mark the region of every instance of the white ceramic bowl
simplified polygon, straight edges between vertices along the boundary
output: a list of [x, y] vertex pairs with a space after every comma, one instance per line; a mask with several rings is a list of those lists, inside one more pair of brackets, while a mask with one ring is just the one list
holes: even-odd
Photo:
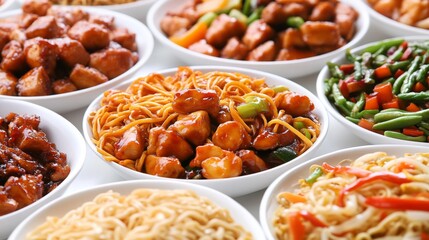
[[[310, 149], [301, 155], [289, 162], [273, 168], [260, 172], [243, 176], [223, 179], [206, 179], [202, 180], [188, 179], [174, 179], [178, 181], [190, 182], [206, 186], [213, 188], [233, 197], [244, 195], [260, 190], [268, 186], [275, 178], [288, 169], [307, 159], [314, 154], [324, 139], [326, 135], [328, 127], [328, 119], [326, 111], [320, 101], [310, 92], [303, 87], [295, 83], [278, 76], [262, 72], [237, 68], [214, 66], [191, 67], [191, 68], [205, 72], [216, 71], [239, 72], [257, 78], [264, 77], [268, 85], [277, 85], [281, 84], [287, 86], [292, 91], [303, 94], [309, 97], [314, 104], [315, 108], [314, 112], [319, 118], [321, 126], [320, 134], [317, 140]], [[132, 170], [115, 163], [104, 160], [101, 154], [97, 152], [96, 146], [91, 142], [92, 133], [87, 120], [90, 113], [94, 111], [100, 107], [99, 103], [103, 96], [101, 95], [90, 104], [83, 117], [83, 129], [84, 137], [90, 147], [98, 157], [102, 161], [114, 169], [125, 179], [165, 179], [160, 177]], [[177, 69], [168, 69], [163, 71], [159, 71], [159, 73], [167, 76], [175, 73]], [[128, 81], [114, 88], [122, 90], [129, 86], [132, 81]]]
[[[135, 19], [120, 13], [108, 10], [85, 7], [83, 9], [91, 13], [105, 15], [110, 15], [115, 17], [115, 24], [119, 27], [126, 27], [132, 32], [136, 34], [136, 40], [138, 49], [139, 59], [135, 65], [124, 73], [102, 84], [92, 87], [72, 92], [54, 95], [42, 96], [30, 96], [26, 97], [18, 96], [12, 96], [0, 95], [0, 99], [14, 99], [28, 101], [48, 108], [59, 113], [63, 113], [85, 107], [99, 94], [123, 81], [138, 71], [147, 61], [151, 55], [154, 47], [154, 41], [151, 33], [145, 25]], [[21, 10], [15, 10], [0, 15], [0, 18], [15, 16], [21, 14]]]
[[15, 1], [17, 0], [4, 0], [4, 2], [1, 6], [0, 4], [0, 13], [11, 10], [17, 8], [18, 8], [19, 4]]
[[147, 18], [147, 22], [148, 26], [156, 38], [176, 56], [189, 65], [221, 65], [246, 68], [268, 72], [289, 78], [299, 77], [312, 74], [319, 71], [327, 61], [342, 54], [345, 49], [353, 47], [361, 41], [367, 32], [369, 27], [369, 16], [363, 3], [359, 1], [349, 0], [341, 0], [354, 7], [359, 13], [359, 18], [356, 23], [357, 25], [357, 31], [351, 41], [344, 46], [331, 52], [317, 56], [303, 59], [284, 61], [274, 61], [260, 62], [236, 60], [210, 56], [192, 51], [182, 47], [170, 41], [162, 31], [160, 27], [160, 22], [167, 12], [173, 9], [177, 9], [179, 6], [183, 5], [183, 1], [168, 0], [164, 1], [160, 1], [153, 5], [149, 11]]
[[[152, 5], [152, 4], [156, 2], [156, 0], [136, 0], [133, 2], [121, 4], [108, 5], [98, 6], [94, 6], [94, 8], [99, 9], [105, 9], [114, 11], [122, 13], [131, 17], [133, 17], [139, 20], [140, 21], [145, 22], [146, 20], [146, 16], [148, 11]], [[19, 0], [20, 4], [21, 4], [25, 1], [23, 0]], [[8, 0], [11, 1], [17, 1], [15, 0]]]
[[20, 240], [25, 239], [26, 234], [45, 221], [47, 216], [56, 216], [61, 217], [66, 213], [82, 205], [84, 202], [91, 201], [97, 195], [112, 190], [121, 194], [130, 194], [134, 189], [145, 188], [170, 190], [181, 189], [191, 190], [199, 195], [207, 198], [220, 207], [228, 209], [235, 222], [239, 224], [252, 234], [255, 239], [264, 239], [264, 234], [261, 227], [255, 217], [242, 206], [234, 200], [226, 195], [212, 189], [194, 184], [182, 182], [162, 180], [138, 180], [134, 181], [127, 181], [108, 184], [81, 191], [68, 196], [63, 197], [54, 201], [35, 212], [19, 225], [11, 235], [9, 240]]
[[50, 142], [55, 143], [57, 148], [61, 152], [66, 153], [67, 157], [67, 161], [71, 169], [71, 170], [67, 178], [55, 189], [37, 201], [23, 208], [9, 214], [0, 217], [0, 239], [6, 238], [18, 224], [24, 220], [27, 216], [57, 197], [61, 195], [67, 188], [82, 168], [86, 155], [86, 144], [81, 134], [77, 128], [67, 120], [58, 114], [46, 108], [24, 101], [0, 99], [0, 116], [3, 117], [12, 112], [19, 114], [28, 114], [40, 116], [40, 127], [46, 134]]
[[362, 0], [364, 3], [366, 8], [369, 13], [371, 22], [378, 30], [392, 37], [409, 36], [421, 35], [424, 36], [429, 36], [429, 30], [408, 25], [402, 23], [387, 17], [379, 13], [372, 8], [366, 0]]
[[[329, 71], [326, 65], [320, 72], [317, 78], [316, 88], [317, 94], [319, 98], [327, 109], [331, 116], [344, 125], [355, 135], [363, 140], [372, 144], [403, 144], [423, 146], [429, 147], [429, 143], [409, 141], [392, 138], [364, 129], [346, 119], [336, 108], [328, 99], [324, 92], [324, 80], [330, 77]], [[417, 36], [412, 37], [405, 37], [406, 40], [411, 41], [419, 41], [428, 40], [429, 37]], [[341, 64], [347, 62], [344, 53], [343, 56], [338, 57], [332, 60], [333, 63]], [[375, 42], [363, 45], [351, 50], [352, 53], [356, 53], [375, 43]]]
[[287, 191], [292, 192], [297, 188], [299, 180], [308, 177], [310, 167], [316, 164], [320, 165], [325, 162], [332, 165], [335, 165], [345, 159], [355, 159], [365, 154], [380, 151], [385, 152], [389, 155], [393, 155], [398, 157], [402, 156], [406, 153], [415, 153], [428, 152], [428, 148], [417, 146], [395, 145], [368, 145], [362, 146], [339, 150], [307, 161], [289, 170], [276, 179], [266, 190], [261, 201], [259, 212], [260, 220], [263, 229], [267, 239], [272, 240], [276, 239], [272, 222], [273, 222], [275, 210], [279, 207], [276, 197], [279, 193]]

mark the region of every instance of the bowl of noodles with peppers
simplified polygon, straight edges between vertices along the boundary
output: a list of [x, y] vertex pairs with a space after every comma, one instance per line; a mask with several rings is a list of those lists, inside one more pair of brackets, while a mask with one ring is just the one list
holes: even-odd
[[84, 137], [91, 148], [103, 162], [107, 163], [126, 179], [147, 179], [174, 178], [180, 181], [188, 181], [210, 187], [232, 196], [244, 195], [264, 188], [283, 172], [293, 166], [307, 159], [317, 150], [327, 133], [328, 123], [327, 114], [323, 106], [313, 94], [301, 86], [279, 76], [252, 70], [215, 66], [181, 67], [175, 69], [169, 69], [130, 80], [96, 98], [86, 110], [83, 120]]
[[317, 94], [326, 107], [329, 113], [337, 120], [349, 128], [355, 135], [372, 144], [402, 144], [428, 146], [429, 134], [429, 37], [417, 36], [404, 38], [391, 38], [367, 44], [345, 52], [344, 56], [334, 59], [325, 66], [320, 73], [317, 80]]
[[368, 145], [339, 150], [307, 161], [287, 171], [274, 181], [267, 189], [262, 199], [260, 209], [260, 221], [268, 240], [287, 239], [291, 240], [304, 239], [427, 239], [429, 235], [429, 196], [427, 190], [429, 186], [429, 152], [427, 148], [420, 146], [394, 145]]

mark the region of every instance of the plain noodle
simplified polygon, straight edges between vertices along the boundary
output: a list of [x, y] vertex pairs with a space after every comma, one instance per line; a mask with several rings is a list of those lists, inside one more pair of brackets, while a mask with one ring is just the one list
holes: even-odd
[[139, 239], [252, 239], [252, 235], [232, 219], [228, 210], [217, 206], [208, 199], [200, 196], [189, 190], [169, 190], [147, 189], [137, 189], [128, 195], [124, 196], [112, 191], [100, 194], [95, 197], [93, 201], [84, 203], [81, 207], [71, 211], [62, 217], [48, 217], [46, 221], [26, 236], [30, 240], [47, 239], [51, 240], [72, 239], [102, 239], [117, 240], [122, 239], [126, 240]]

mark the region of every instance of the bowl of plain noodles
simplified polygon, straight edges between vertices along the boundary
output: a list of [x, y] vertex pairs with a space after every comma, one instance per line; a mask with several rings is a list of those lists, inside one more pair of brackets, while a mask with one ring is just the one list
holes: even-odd
[[396, 145], [369, 145], [344, 149], [324, 155], [308, 161], [286, 172], [270, 185], [263, 196], [260, 207], [260, 220], [267, 239], [295, 239], [299, 236], [306, 239], [426, 239], [429, 235], [429, 197], [428, 193], [429, 185], [429, 152], [428, 147]]
[[[142, 22], [145, 22], [147, 13], [149, 9], [156, 0], [48, 0], [56, 5], [83, 6], [89, 6], [94, 7], [100, 9], [104, 9], [111, 10], [122, 13], [135, 18]], [[22, 3], [27, 0], [20, 0], [21, 4]]]
[[246, 209], [231, 198], [219, 192], [209, 188], [189, 183], [171, 181], [137, 180], [103, 185], [78, 192], [56, 200], [35, 212], [19, 225], [11, 235], [9, 240], [52, 239], [155, 239], [248, 239], [263, 239], [264, 237], [262, 229], [256, 219]]
[[306, 161], [318, 148], [326, 135], [328, 120], [324, 107], [314, 95], [303, 87], [284, 78], [263, 72], [246, 69], [215, 66], [200, 66], [196, 67], [182, 67], [160, 71], [132, 79], [104, 93], [94, 100], [87, 109], [83, 118], [83, 128], [84, 136], [91, 149], [101, 161], [114, 169], [125, 179], [159, 179], [174, 178], [178, 181], [190, 182], [214, 188], [230, 196], [240, 196], [260, 190], [266, 187], [280, 174], [301, 162]]

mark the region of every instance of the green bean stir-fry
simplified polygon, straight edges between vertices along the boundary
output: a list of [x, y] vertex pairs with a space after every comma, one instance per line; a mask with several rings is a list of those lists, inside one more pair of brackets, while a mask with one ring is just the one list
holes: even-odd
[[405, 140], [421, 142], [429, 142], [429, 41], [411, 42], [398, 38], [394, 39], [388, 39], [369, 46], [359, 53], [353, 54], [349, 51], [346, 52], [347, 63], [341, 64], [327, 63], [331, 78], [325, 79], [325, 93], [338, 110], [350, 121], [368, 130], [390, 137]]

